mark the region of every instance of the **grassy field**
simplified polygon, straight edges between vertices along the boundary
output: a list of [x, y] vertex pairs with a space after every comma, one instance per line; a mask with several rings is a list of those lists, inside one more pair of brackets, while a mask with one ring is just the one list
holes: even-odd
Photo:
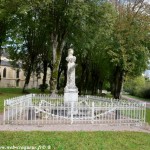
[[147, 121], [150, 125], [150, 109], [146, 109], [146, 123]]
[[[11, 94], [9, 93], [15, 94], [13, 93], [18, 94], [22, 94], [22, 89], [18, 88], [0, 88], [0, 93], [8, 93]], [[32, 93], [40, 93], [41, 92], [40, 89], [28, 89], [27, 92]], [[48, 91], [45, 92], [48, 93]]]
[[[0, 113], [3, 112], [4, 104], [4, 100], [10, 98], [23, 95], [22, 93], [22, 89], [18, 88], [0, 88]], [[30, 93], [40, 93], [40, 90], [38, 89], [31, 89], [27, 91]]]
[[22, 89], [15, 89], [11, 88], [13, 89], [5, 88], [7, 89], [3, 88], [0, 88], [0, 113], [3, 112], [4, 104], [4, 100], [10, 98], [22, 95], [21, 90]]
[[45, 132], [36, 131], [32, 132], [0, 132], [0, 146], [22, 146], [31, 146], [36, 147], [36, 149], [43, 149], [70, 150], [149, 150], [150, 148], [150, 134], [146, 133], [130, 132], [102, 132], [104, 131], [98, 132]]

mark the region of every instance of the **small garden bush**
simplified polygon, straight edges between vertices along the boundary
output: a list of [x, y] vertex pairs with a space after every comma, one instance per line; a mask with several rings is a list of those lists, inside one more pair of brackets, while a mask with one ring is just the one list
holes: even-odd
[[146, 98], [150, 98], [150, 85], [149, 87], [145, 87], [142, 89], [141, 90], [141, 97]]
[[39, 89], [41, 89], [41, 91], [43, 91], [47, 89], [48, 88], [48, 84], [40, 84]]

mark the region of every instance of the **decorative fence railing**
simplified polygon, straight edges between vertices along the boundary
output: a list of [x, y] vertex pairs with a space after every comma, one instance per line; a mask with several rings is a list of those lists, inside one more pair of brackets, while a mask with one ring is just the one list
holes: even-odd
[[53, 97], [49, 95], [43, 95], [29, 94], [29, 95], [17, 97], [16, 98], [8, 99], [4, 101], [4, 116], [3, 120], [4, 124], [33, 124], [39, 125], [52, 124], [91, 124], [89, 123], [96, 124], [119, 125], [141, 125], [145, 123], [146, 107], [146, 102], [132, 102], [120, 100], [120, 101], [112, 99], [108, 99], [101, 97], [89, 96], [85, 96], [79, 97], [78, 102], [65, 102], [64, 104], [63, 96], [55, 96]]

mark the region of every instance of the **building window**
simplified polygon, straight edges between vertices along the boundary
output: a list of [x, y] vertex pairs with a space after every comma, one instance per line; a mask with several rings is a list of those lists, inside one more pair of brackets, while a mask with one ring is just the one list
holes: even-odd
[[19, 78], [19, 69], [17, 69], [16, 74], [16, 78]]
[[6, 68], [4, 68], [3, 73], [3, 78], [6, 78]]

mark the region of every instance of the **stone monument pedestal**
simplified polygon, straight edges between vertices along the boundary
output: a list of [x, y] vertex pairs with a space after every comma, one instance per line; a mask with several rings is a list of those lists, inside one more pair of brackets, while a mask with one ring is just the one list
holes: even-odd
[[65, 89], [64, 94], [64, 101], [65, 103], [72, 102], [78, 102], [78, 89]]
[[78, 100], [78, 89], [77, 88], [75, 89], [71, 89], [65, 88], [64, 93], [64, 104], [67, 106], [71, 106], [71, 110], [68, 112], [71, 116], [71, 113], [73, 115], [77, 115], [78, 113], [78, 109], [76, 108]]

